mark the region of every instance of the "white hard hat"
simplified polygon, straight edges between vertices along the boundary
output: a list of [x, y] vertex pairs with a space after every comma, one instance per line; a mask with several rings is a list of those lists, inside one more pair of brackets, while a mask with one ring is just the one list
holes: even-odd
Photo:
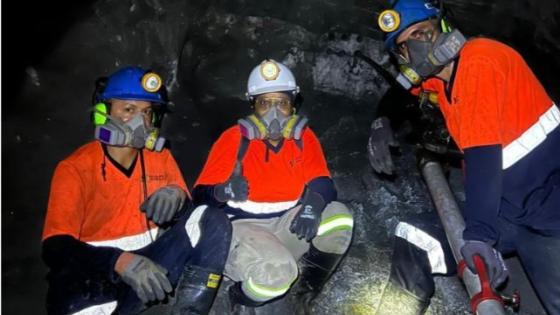
[[272, 59], [266, 59], [253, 69], [250, 74], [247, 85], [247, 92], [246, 94], [247, 98], [251, 100], [254, 96], [265, 93], [291, 91], [295, 95], [299, 92], [299, 88], [296, 84], [295, 78], [291, 71], [284, 65]]

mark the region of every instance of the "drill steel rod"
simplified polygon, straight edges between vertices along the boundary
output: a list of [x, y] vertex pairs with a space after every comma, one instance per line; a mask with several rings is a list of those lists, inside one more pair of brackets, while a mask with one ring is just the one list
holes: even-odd
[[[465, 228], [465, 223], [458, 206], [446, 180], [440, 163], [433, 161], [421, 161], [421, 172], [426, 182], [446, 234], [455, 259], [458, 264], [463, 258], [460, 250], [464, 243], [462, 236], [463, 231]], [[476, 309], [476, 314], [484, 315], [495, 314], [506, 314], [503, 306], [498, 300], [488, 299], [479, 303]], [[477, 275], [472, 273], [469, 268], [465, 268], [462, 278], [470, 298], [479, 293], [481, 289], [480, 282]]]

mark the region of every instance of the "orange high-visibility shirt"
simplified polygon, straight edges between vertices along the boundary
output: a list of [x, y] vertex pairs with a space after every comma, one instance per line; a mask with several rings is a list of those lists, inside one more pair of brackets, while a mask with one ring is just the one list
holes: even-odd
[[[456, 62], [448, 86], [440, 79], [429, 79], [421, 85], [424, 90], [437, 92], [439, 105], [445, 118], [448, 129], [458, 146], [465, 151], [468, 160], [465, 171], [467, 206], [465, 210], [466, 228], [463, 236], [468, 239], [494, 240], [498, 237], [496, 224], [498, 215], [510, 222], [529, 227], [549, 235], [558, 235], [558, 200], [555, 196], [556, 175], [560, 166], [557, 157], [559, 140], [560, 111], [547, 94], [543, 87], [520, 55], [511, 47], [490, 39], [478, 38], [470, 40], [464, 45]], [[495, 165], [501, 154], [501, 165]]]
[[503, 168], [506, 169], [521, 159], [542, 142], [548, 133], [558, 125], [560, 114], [545, 90], [521, 56], [512, 48], [499, 42], [483, 38], [476, 38], [468, 41], [462, 49], [451, 80], [452, 85], [450, 95], [446, 95], [445, 85], [443, 81], [435, 78], [425, 81], [422, 85], [423, 90], [438, 91], [438, 101], [445, 118], [448, 129], [455, 141], [462, 150], [471, 147], [500, 144], [503, 149]]
[[[55, 235], [70, 235], [79, 240], [94, 245], [102, 245], [120, 248], [124, 250], [133, 250], [144, 247], [150, 242], [145, 214], [139, 210], [144, 197], [140, 156], [138, 156], [132, 174], [128, 177], [115, 167], [104, 153], [100, 142], [94, 141], [83, 146], [58, 164], [52, 179], [47, 213], [42, 239]], [[165, 148], [161, 153], [143, 150], [148, 197], [159, 188], [169, 185], [176, 185], [187, 191], [187, 187], [177, 164], [169, 151]], [[151, 228], [155, 228], [155, 224], [150, 222]]]
[[[322, 176], [330, 176], [320, 143], [310, 128], [306, 128], [302, 135], [302, 150], [297, 145], [294, 139], [285, 140], [277, 153], [261, 140], [251, 140], [248, 146], [242, 162], [242, 175], [248, 180], [249, 192], [248, 200], [242, 203], [228, 202], [230, 206], [254, 213], [272, 213], [289, 209], [295, 205], [303, 192], [306, 184], [313, 179]], [[194, 185], [214, 185], [226, 182], [232, 174], [237, 159], [237, 155], [242, 135], [237, 125], [226, 130], [214, 144], [202, 171]]]

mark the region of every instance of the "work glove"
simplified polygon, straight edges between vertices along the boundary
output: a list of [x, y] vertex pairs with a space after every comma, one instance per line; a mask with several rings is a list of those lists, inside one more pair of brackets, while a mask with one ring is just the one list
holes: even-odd
[[307, 189], [303, 199], [301, 207], [291, 223], [289, 231], [297, 235], [298, 239], [304, 239], [308, 242], [312, 240], [316, 235], [318, 231], [321, 219], [321, 215], [326, 205], [326, 203], [320, 194], [309, 189]]
[[159, 225], [169, 222], [182, 207], [185, 197], [184, 191], [180, 187], [170, 185], [160, 188], [150, 195], [140, 206], [140, 210], [146, 213], [147, 218]]
[[222, 202], [226, 202], [230, 200], [237, 201], [243, 201], [247, 200], [249, 191], [247, 179], [242, 175], [241, 163], [237, 162], [235, 166], [234, 172], [226, 182], [219, 184], [214, 187], [214, 196], [218, 201]]
[[393, 165], [389, 146], [396, 147], [400, 146], [394, 138], [393, 132], [388, 117], [380, 117], [372, 122], [369, 140], [367, 148], [368, 150], [368, 157], [371, 165], [376, 172], [380, 173], [384, 173], [391, 176], [393, 172]]
[[120, 275], [122, 280], [131, 287], [143, 303], [159, 300], [160, 301], [165, 299], [167, 293], [172, 292], [172, 287], [166, 275], [168, 271], [163, 267], [152, 261], [147, 257], [127, 252], [123, 252], [119, 257], [115, 266], [115, 271]]
[[496, 250], [489, 244], [485, 242], [472, 240], [467, 240], [461, 249], [461, 253], [467, 266], [473, 273], [478, 274], [474, 262], [473, 256], [478, 255], [481, 257], [484, 262], [489, 280], [492, 287], [495, 288], [504, 282], [508, 277], [508, 271], [502, 258], [501, 253]]

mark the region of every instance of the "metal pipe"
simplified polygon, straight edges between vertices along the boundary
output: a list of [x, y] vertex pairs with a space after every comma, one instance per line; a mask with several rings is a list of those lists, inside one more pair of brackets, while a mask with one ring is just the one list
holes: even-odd
[[[439, 162], [433, 160], [428, 157], [422, 157], [419, 162], [422, 175], [426, 182], [447, 237], [455, 259], [457, 263], [461, 262], [463, 258], [460, 250], [464, 243], [462, 234], [465, 227], [465, 223], [460, 210], [450, 189], [442, 168]], [[476, 305], [476, 314], [484, 315], [489, 314], [506, 314], [501, 301], [494, 299], [484, 299]], [[478, 276], [470, 271], [469, 268], [464, 268], [462, 279], [472, 302], [475, 296], [481, 292], [481, 286]]]

